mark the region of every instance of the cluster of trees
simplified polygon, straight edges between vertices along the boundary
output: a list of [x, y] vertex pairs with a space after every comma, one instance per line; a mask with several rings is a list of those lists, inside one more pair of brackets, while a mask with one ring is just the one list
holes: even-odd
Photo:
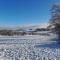
[[38, 28], [34, 30], [36, 31], [34, 32], [43, 31], [49, 31], [51, 29], [45, 28]]
[[0, 30], [0, 35], [6, 35], [4, 36], [8, 35], [7, 36], [19, 35], [25, 35], [26, 33], [25, 32], [21, 32], [12, 30]]
[[54, 26], [54, 32], [58, 34], [59, 36], [60, 34], [60, 4], [55, 4], [52, 6], [51, 13], [51, 17], [50, 22], [52, 27], [54, 24], [55, 28]]
[[29, 31], [25, 31], [21, 30], [22, 31], [14, 30], [8, 30], [6, 29], [0, 30], [0, 35], [11, 36], [18, 35], [16, 36], [21, 35], [37, 35], [41, 34], [36, 32], [41, 31], [49, 31], [49, 29], [45, 28], [37, 28], [33, 30], [32, 29], [28, 32]]

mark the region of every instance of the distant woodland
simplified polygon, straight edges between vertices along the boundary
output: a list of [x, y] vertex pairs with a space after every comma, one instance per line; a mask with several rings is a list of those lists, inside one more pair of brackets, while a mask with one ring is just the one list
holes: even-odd
[[31, 29], [29, 29], [29, 31], [24, 30], [20, 31], [21, 30], [17, 31], [19, 30], [12, 30], [4, 29], [0, 30], [0, 35], [10, 36], [17, 35], [27, 35], [25, 34], [32, 35], [36, 35], [38, 31], [39, 32], [44, 31], [49, 31], [49, 29], [41, 28], [37, 28], [33, 30]]

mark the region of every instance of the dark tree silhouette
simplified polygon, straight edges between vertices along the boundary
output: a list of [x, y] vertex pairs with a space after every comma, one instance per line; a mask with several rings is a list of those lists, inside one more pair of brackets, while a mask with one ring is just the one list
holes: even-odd
[[54, 32], [56, 32], [59, 36], [60, 34], [60, 5], [56, 4], [54, 4], [51, 10], [51, 17], [50, 21], [51, 25], [52, 25], [56, 26], [54, 28]]
[[57, 34], [58, 38], [57, 43], [59, 43], [60, 45], [60, 4], [54, 4], [51, 10], [51, 19], [50, 20], [51, 26], [54, 26], [53, 32]]

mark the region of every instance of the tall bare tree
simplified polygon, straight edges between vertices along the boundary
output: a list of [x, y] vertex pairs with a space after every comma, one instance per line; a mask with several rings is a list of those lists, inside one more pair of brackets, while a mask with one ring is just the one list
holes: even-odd
[[60, 4], [54, 4], [51, 10], [51, 16], [50, 23], [55, 26], [54, 31], [58, 34], [60, 35]]

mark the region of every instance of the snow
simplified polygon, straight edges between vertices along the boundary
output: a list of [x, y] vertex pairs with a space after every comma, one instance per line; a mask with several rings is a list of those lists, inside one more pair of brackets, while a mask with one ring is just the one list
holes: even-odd
[[60, 45], [55, 43], [58, 41], [53, 40], [51, 39], [56, 39], [56, 35], [52, 34], [49, 36], [45, 35], [47, 36], [37, 35], [32, 35], [18, 36], [0, 36], [0, 60], [60, 60]]
[[[17, 44], [7, 45], [8, 44], [0, 46], [0, 56], [1, 60], [5, 60], [3, 59], [10, 60], [59, 60], [60, 58], [60, 49], [58, 48], [47, 48], [45, 47], [46, 48], [42, 47], [38, 48], [33, 46], [35, 45], [27, 44]], [[4, 48], [4, 46], [5, 46], [5, 47]]]
[[56, 41], [49, 41], [57, 36], [52, 37], [54, 36], [50, 35], [52, 36], [48, 36], [36, 35], [26, 35], [24, 36], [0, 36], [0, 43], [14, 43], [14, 44], [18, 43], [22, 44], [23, 43], [30, 43], [34, 44], [32, 43], [39, 44], [37, 43], [41, 44], [54, 42]]

